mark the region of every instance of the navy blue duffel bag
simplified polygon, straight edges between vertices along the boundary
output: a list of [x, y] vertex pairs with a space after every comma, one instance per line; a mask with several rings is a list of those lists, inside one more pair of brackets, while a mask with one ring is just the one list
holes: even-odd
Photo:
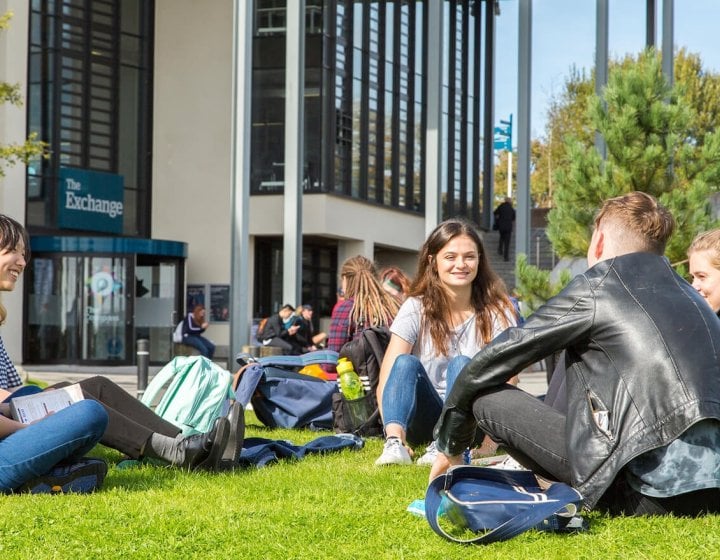
[[336, 382], [323, 380], [313, 376], [298, 373], [292, 368], [317, 363], [336, 363], [338, 353], [325, 350], [310, 353], [300, 356], [269, 356], [251, 362], [242, 369], [235, 390], [236, 400], [244, 406], [250, 403], [258, 419], [267, 427], [329, 429], [333, 428], [332, 405], [332, 395], [338, 391]]

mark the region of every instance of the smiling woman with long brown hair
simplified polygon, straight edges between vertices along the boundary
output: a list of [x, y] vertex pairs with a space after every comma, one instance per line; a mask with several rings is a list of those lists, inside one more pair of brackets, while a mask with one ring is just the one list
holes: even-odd
[[[438, 225], [425, 242], [419, 254], [418, 271], [409, 292], [409, 296], [400, 309], [391, 327], [391, 339], [382, 364], [377, 394], [387, 438], [383, 452], [376, 465], [412, 463], [411, 450], [406, 443], [419, 444], [432, 441], [432, 430], [439, 417], [445, 395], [464, 366], [480, 349], [504, 329], [516, 324], [516, 313], [503, 282], [491, 268], [481, 239], [477, 231], [470, 223], [457, 219], [450, 219]], [[435, 454], [432, 444], [418, 463], [431, 464]]]

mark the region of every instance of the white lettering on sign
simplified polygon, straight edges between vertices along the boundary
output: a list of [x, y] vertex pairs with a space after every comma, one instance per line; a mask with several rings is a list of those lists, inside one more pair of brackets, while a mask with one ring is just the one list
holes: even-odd
[[81, 190], [82, 186], [82, 184], [78, 181], [77, 181], [72, 178], [66, 178], [66, 189], [69, 190], [76, 191]]
[[[118, 201], [96, 198], [89, 194], [80, 197], [72, 192], [66, 192], [66, 201], [65, 208], [69, 210], [77, 210], [105, 214], [112, 218], [123, 215], [123, 203]], [[70, 188], [69, 183], [73, 179], [68, 179], [67, 187]]]

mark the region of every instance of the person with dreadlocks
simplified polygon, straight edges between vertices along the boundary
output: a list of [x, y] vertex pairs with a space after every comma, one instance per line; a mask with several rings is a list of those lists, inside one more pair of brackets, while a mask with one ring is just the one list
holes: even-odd
[[341, 267], [341, 287], [345, 299], [341, 301], [335, 306], [331, 318], [327, 348], [334, 351], [339, 351], [345, 343], [360, 336], [364, 329], [377, 326], [390, 326], [399, 306], [396, 300], [387, 292], [383, 289], [378, 279], [377, 271], [374, 263], [365, 257], [359, 255], [346, 260]]
[[[479, 350], [505, 329], [517, 324], [517, 315], [504, 283], [491, 268], [481, 239], [476, 229], [468, 222], [458, 219], [450, 219], [439, 224], [426, 240], [419, 254], [417, 274], [391, 328], [391, 338], [381, 366], [377, 394], [386, 440], [382, 454], [376, 461], [375, 465], [411, 464], [413, 451], [407, 444], [417, 445], [431, 442], [417, 464], [432, 465], [437, 452], [432, 440], [434, 426], [440, 416], [445, 396], [462, 369]], [[483, 447], [492, 445], [492, 441], [483, 443]]]

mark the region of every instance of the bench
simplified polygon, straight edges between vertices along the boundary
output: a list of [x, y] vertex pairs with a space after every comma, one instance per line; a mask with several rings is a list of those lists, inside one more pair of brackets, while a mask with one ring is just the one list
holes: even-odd
[[[213, 361], [218, 363], [227, 368], [229, 364], [229, 345], [217, 345], [214, 353]], [[194, 347], [181, 343], [173, 343], [173, 356], [196, 356], [200, 355], [199, 351]]]

